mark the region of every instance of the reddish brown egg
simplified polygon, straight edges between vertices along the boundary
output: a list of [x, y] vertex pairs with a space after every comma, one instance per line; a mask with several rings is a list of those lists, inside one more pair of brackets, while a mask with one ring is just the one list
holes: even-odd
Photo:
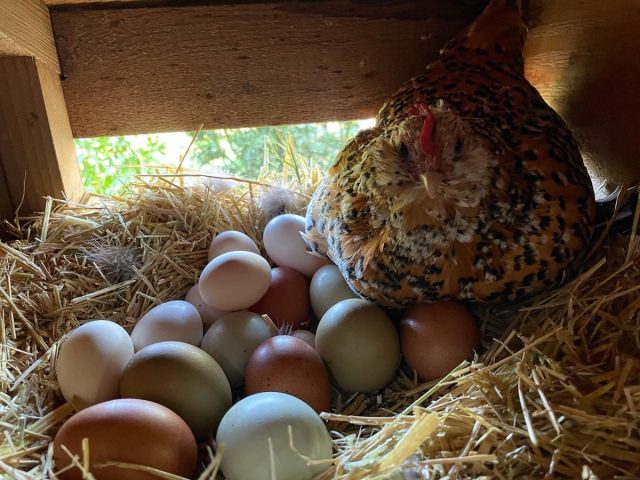
[[479, 344], [479, 331], [471, 314], [462, 304], [455, 302], [438, 302], [431, 304], [420, 304], [410, 308], [406, 311], [401, 322], [401, 347], [403, 356], [408, 365], [415, 370], [420, 378], [427, 381], [439, 378], [447, 374], [464, 360], [472, 358], [474, 348]]
[[[195, 471], [197, 464], [197, 448], [196, 441], [189, 427], [178, 415], [168, 408], [150, 401], [138, 399], [116, 399], [89, 407], [70, 418], [59, 430], [54, 441], [54, 454], [56, 470], [60, 470], [71, 463], [69, 456], [62, 447], [63, 445], [83, 462], [82, 440], [87, 437], [89, 445], [90, 471], [97, 480], [151, 480], [159, 478], [143, 471], [114, 466], [98, 467], [108, 462], [118, 462], [143, 465], [176, 475], [190, 477]], [[81, 469], [73, 468], [57, 475], [61, 480], [81, 480], [83, 477]]]
[[249, 360], [245, 374], [245, 393], [249, 395], [260, 392], [278, 392], [290, 394], [302, 400], [318, 412], [330, 410], [330, 385], [328, 373], [322, 360], [317, 352], [304, 341], [296, 337], [281, 335], [269, 339], [262, 343], [253, 353]]
[[297, 329], [308, 321], [311, 310], [309, 291], [309, 284], [302, 274], [288, 267], [276, 267], [271, 270], [271, 277], [269, 289], [266, 293], [250, 310], [259, 314], [267, 314], [279, 328], [285, 326]]

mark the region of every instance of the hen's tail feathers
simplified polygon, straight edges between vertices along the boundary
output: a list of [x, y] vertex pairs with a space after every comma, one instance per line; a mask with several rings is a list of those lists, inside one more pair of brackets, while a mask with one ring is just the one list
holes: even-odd
[[449, 52], [459, 54], [464, 50], [471, 55], [478, 55], [480, 61], [489, 54], [494, 59], [506, 65], [511, 65], [522, 74], [523, 70], [523, 60], [522, 53], [526, 38], [527, 28], [523, 18], [522, 0], [491, 0], [480, 16], [468, 27], [450, 41], [444, 48], [442, 54]]

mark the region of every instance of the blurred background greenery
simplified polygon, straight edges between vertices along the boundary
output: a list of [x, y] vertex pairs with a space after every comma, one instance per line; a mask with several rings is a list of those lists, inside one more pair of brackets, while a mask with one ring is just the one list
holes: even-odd
[[[264, 171], [280, 171], [286, 150], [293, 148], [298, 155], [323, 168], [330, 166], [341, 147], [361, 129], [373, 126], [373, 120], [333, 122], [271, 127], [211, 130], [198, 133], [182, 165], [187, 169], [207, 173], [255, 179]], [[196, 132], [175, 132], [177, 133], [76, 139], [76, 147], [81, 171], [86, 189], [94, 193], [112, 195], [117, 194], [138, 175], [153, 173], [161, 166], [177, 166]]]

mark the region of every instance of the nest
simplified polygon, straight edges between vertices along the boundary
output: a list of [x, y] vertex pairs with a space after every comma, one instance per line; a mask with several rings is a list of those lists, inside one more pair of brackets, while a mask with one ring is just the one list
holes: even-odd
[[[640, 478], [640, 239], [633, 234], [606, 238], [593, 250], [582, 274], [562, 287], [517, 306], [475, 310], [483, 325], [483, 348], [473, 361], [461, 365], [438, 383], [420, 383], [405, 366], [389, 387], [375, 395], [339, 396], [334, 413], [323, 414], [334, 438], [335, 454], [331, 467], [320, 477], [328, 479], [423, 478]], [[183, 298], [206, 262], [208, 245], [216, 232], [232, 229], [241, 230], [261, 244], [261, 232], [268, 219], [281, 212], [303, 213], [319, 174], [310, 170], [303, 175], [291, 170], [281, 176], [295, 179], [276, 188], [273, 177], [260, 182], [168, 174], [134, 185], [124, 197], [96, 198], [85, 204], [49, 199], [43, 215], [9, 226], [22, 240], [0, 244], [0, 383], [0, 420], [2, 427], [0, 470], [13, 479], [55, 478], [51, 441], [59, 426], [74, 411], [60, 396], [53, 366], [61, 336], [85, 321], [108, 317], [130, 330], [142, 314], [162, 301]], [[220, 478], [214, 444], [202, 445], [200, 478]], [[633, 232], [637, 231], [638, 209]]]

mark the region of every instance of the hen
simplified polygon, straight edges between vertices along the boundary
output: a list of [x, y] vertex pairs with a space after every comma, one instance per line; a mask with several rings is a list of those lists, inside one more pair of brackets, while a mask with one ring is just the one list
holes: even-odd
[[336, 263], [352, 289], [366, 298], [391, 308], [444, 299], [459, 299], [491, 303], [517, 300], [562, 280], [575, 269], [588, 244], [593, 229], [595, 210], [593, 189], [576, 142], [566, 125], [524, 77], [522, 52], [527, 31], [519, 1], [493, 0], [473, 24], [451, 40], [424, 73], [408, 81], [380, 109], [375, 127], [358, 133], [340, 152], [327, 177], [320, 184], [308, 206], [305, 239], [311, 251], [328, 256]]

